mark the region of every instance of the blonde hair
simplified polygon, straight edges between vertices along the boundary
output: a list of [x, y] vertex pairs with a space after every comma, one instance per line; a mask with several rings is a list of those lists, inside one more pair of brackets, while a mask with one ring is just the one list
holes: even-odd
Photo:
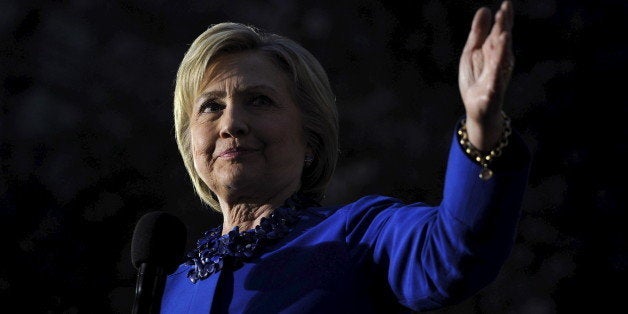
[[335, 101], [326, 73], [314, 56], [296, 42], [278, 35], [263, 32], [253, 27], [235, 23], [221, 23], [212, 26], [196, 38], [184, 56], [177, 73], [174, 97], [174, 116], [176, 139], [178, 147], [195, 190], [201, 200], [219, 212], [221, 210], [215, 195], [203, 181], [194, 167], [190, 135], [190, 117], [194, 101], [198, 97], [207, 67], [220, 56], [243, 51], [258, 51], [266, 55], [284, 72], [291, 83], [292, 95], [302, 114], [303, 128], [307, 144], [312, 150], [315, 159], [310, 166], [303, 169], [300, 192], [317, 200], [321, 200], [335, 169], [338, 156], [338, 117]]

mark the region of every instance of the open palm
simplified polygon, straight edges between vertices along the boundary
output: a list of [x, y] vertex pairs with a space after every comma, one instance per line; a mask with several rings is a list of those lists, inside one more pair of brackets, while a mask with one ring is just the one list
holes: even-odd
[[511, 30], [513, 23], [513, 9], [511, 1], [504, 1], [495, 16], [495, 20], [493, 24], [489, 8], [481, 8], [475, 14], [470, 32], [461, 57], [459, 69], [459, 86], [466, 113], [468, 126], [471, 139], [480, 148], [487, 146], [498, 139], [501, 132], [501, 112], [504, 94], [510, 78], [514, 61], [512, 50]]

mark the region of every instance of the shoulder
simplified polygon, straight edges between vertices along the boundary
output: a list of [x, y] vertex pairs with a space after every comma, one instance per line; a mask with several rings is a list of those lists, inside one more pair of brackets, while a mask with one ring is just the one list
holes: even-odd
[[403, 202], [396, 198], [379, 195], [366, 195], [354, 201], [340, 205], [313, 207], [308, 208], [303, 211], [301, 218], [306, 221], [311, 221], [306, 225], [318, 224], [325, 221], [325, 224], [339, 223], [343, 225], [350, 225], [352, 221], [368, 219], [372, 219], [376, 216], [381, 214], [388, 209], [405, 206]]
[[378, 195], [366, 195], [352, 202], [340, 205], [312, 207], [305, 210], [308, 215], [315, 216], [325, 219], [336, 214], [346, 214], [350, 212], [387, 208], [393, 206], [402, 206], [405, 204], [400, 200], [393, 197]]
[[342, 212], [348, 215], [362, 215], [367, 212], [374, 212], [378, 213], [387, 209], [392, 209], [402, 207], [406, 205], [403, 201], [397, 198], [392, 197], [388, 196], [376, 195], [368, 195], [358, 199], [355, 201], [346, 204], [340, 207], [338, 211]]
[[424, 203], [407, 204], [403, 201], [394, 197], [379, 195], [367, 195], [356, 200], [338, 207], [335, 212], [337, 216], [345, 220], [348, 228], [352, 228], [352, 226], [379, 222], [382, 223], [386, 222], [391, 216], [395, 216], [404, 211], [404, 208], [424, 206]]
[[376, 195], [369, 195], [362, 197], [355, 201], [342, 207], [345, 209], [367, 209], [375, 207], [383, 207], [395, 205], [403, 205], [404, 203], [399, 199], [392, 197], [388, 196]]

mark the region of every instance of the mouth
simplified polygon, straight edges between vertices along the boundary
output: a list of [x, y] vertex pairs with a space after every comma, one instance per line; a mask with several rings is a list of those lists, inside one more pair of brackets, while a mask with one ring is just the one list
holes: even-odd
[[219, 158], [228, 159], [234, 159], [248, 155], [258, 151], [255, 149], [244, 147], [233, 147], [225, 150], [219, 153], [217, 157]]

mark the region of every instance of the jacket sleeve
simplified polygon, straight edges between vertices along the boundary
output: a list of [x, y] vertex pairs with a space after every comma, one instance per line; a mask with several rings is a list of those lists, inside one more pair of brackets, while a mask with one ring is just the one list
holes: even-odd
[[513, 131], [509, 144], [492, 166], [495, 175], [487, 182], [478, 177], [482, 168], [467, 156], [458, 142], [455, 133], [449, 152], [442, 203], [437, 206], [429, 206], [423, 203], [405, 204], [396, 199], [378, 196], [365, 197], [345, 207], [347, 218], [346, 225], [347, 243], [358, 263], [369, 263], [386, 277], [387, 288], [402, 305], [418, 311], [433, 309], [458, 302], [474, 294], [495, 279], [511, 250], [520, 213], [523, 194], [527, 183], [530, 161], [530, 154], [525, 144], [517, 133]]

